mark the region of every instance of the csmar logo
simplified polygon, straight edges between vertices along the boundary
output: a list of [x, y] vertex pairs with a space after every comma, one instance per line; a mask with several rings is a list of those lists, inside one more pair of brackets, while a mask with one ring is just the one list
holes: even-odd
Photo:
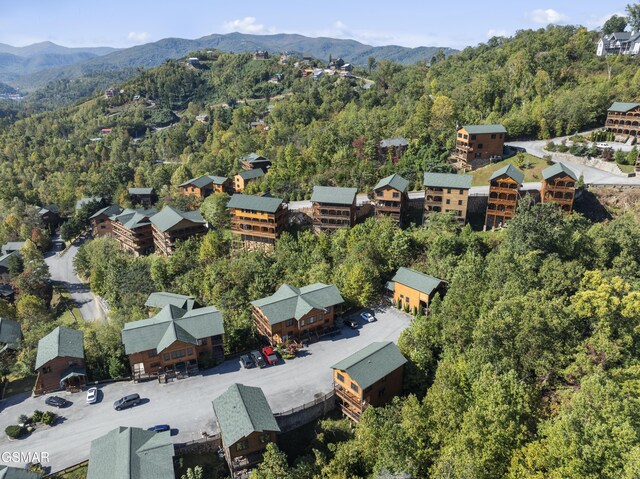
[[37, 452], [33, 451], [21, 452], [14, 451], [16, 452], [1, 452], [0, 457], [1, 461], [7, 463], [49, 463], [49, 452]]

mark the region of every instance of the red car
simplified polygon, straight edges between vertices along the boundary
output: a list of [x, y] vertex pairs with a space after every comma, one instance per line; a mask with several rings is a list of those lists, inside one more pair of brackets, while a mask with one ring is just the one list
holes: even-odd
[[266, 346], [262, 348], [262, 353], [268, 363], [268, 364], [272, 365], [277, 363], [278, 362], [278, 358], [273, 349], [271, 346]]

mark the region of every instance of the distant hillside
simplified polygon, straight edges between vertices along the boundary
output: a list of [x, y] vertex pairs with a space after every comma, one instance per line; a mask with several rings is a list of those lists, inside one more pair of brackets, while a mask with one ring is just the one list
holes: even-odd
[[[0, 81], [4, 81], [25, 89], [35, 89], [43, 86], [50, 81], [75, 78], [104, 71], [113, 71], [125, 68], [148, 68], [160, 65], [164, 60], [181, 58], [192, 51], [207, 49], [218, 49], [222, 51], [238, 53], [261, 49], [276, 53], [286, 51], [328, 60], [329, 56], [340, 57], [356, 65], [366, 65], [368, 57], [373, 56], [379, 61], [385, 59], [404, 64], [412, 64], [422, 60], [428, 61], [440, 48], [447, 56], [457, 51], [450, 48], [428, 47], [409, 48], [398, 46], [387, 46], [375, 47], [352, 40], [325, 38], [312, 38], [294, 34], [254, 35], [232, 33], [224, 35], [216, 34], [193, 40], [174, 38], [167, 38], [151, 43], [120, 50], [101, 56], [96, 56], [72, 65], [55, 68], [40, 72], [36, 77], [32, 75], [3, 77], [2, 61], [0, 59]], [[88, 51], [83, 53], [96, 54]]]
[[42, 42], [22, 47], [16, 47], [6, 44], [0, 43], [0, 53], [9, 53], [17, 56], [29, 58], [38, 55], [45, 55], [49, 54], [62, 55], [71, 55], [81, 53], [89, 53], [93, 56], [99, 56], [108, 54], [118, 50], [118, 49], [110, 47], [85, 47], [73, 48], [61, 46], [51, 42]]

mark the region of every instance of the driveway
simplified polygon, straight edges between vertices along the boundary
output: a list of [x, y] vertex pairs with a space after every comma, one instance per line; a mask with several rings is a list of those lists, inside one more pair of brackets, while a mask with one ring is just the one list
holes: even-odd
[[[331, 391], [332, 387], [331, 365], [375, 341], [396, 341], [402, 330], [408, 326], [411, 317], [392, 308], [384, 308], [376, 312], [377, 321], [369, 324], [359, 319], [360, 327], [356, 330], [342, 328], [340, 335], [311, 344], [301, 357], [261, 369], [241, 369], [237, 358], [232, 358], [215, 368], [205, 371], [200, 375], [166, 384], [151, 381], [137, 384], [122, 382], [101, 386], [101, 401], [93, 405], [86, 405], [84, 393], [57, 393], [74, 403], [70, 407], [56, 411], [66, 418], [60, 425], [35, 431], [31, 436], [21, 440], [11, 441], [1, 432], [0, 451], [19, 452], [48, 452], [53, 472], [88, 459], [90, 442], [118, 426], [133, 426], [147, 428], [156, 424], [166, 423], [178, 430], [174, 442], [184, 442], [202, 438], [202, 431], [216, 432], [211, 401], [221, 394], [234, 382], [262, 388], [274, 412], [283, 412], [311, 401]], [[36, 409], [45, 411], [54, 409], [43, 404], [45, 397], [34, 398], [23, 395], [0, 402], [0, 431], [17, 422], [20, 414], [31, 414]], [[118, 412], [114, 410], [112, 404], [118, 398], [136, 391], [146, 402], [136, 407]]]
[[60, 239], [57, 234], [53, 239], [53, 249], [45, 255], [45, 260], [49, 268], [53, 284], [68, 290], [72, 299], [79, 309], [85, 321], [102, 320], [107, 317], [96, 295], [91, 292], [88, 285], [82, 282], [74, 272], [73, 261], [78, 251], [78, 248], [81, 243], [74, 243], [61, 255]]

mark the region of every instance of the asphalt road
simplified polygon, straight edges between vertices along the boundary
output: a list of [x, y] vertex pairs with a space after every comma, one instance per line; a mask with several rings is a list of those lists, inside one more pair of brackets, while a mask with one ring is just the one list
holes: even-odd
[[[51, 428], [41, 428], [22, 440], [10, 441], [4, 434], [0, 434], [0, 452], [49, 452], [52, 472], [86, 460], [89, 454], [90, 442], [118, 426], [133, 426], [147, 428], [157, 424], [168, 424], [173, 428], [174, 442], [184, 442], [201, 438], [203, 431], [214, 433], [216, 429], [211, 402], [235, 382], [262, 388], [274, 412], [283, 412], [312, 401], [332, 390], [331, 365], [375, 341], [396, 341], [402, 330], [408, 326], [411, 317], [390, 307], [376, 312], [377, 322], [361, 324], [357, 330], [343, 328], [340, 335], [312, 344], [296, 359], [261, 369], [242, 370], [237, 358], [232, 358], [215, 368], [205, 371], [200, 375], [166, 384], [151, 381], [137, 384], [126, 382], [102, 385], [99, 404], [86, 405], [84, 393], [56, 393], [74, 403], [68, 408], [57, 410], [44, 404], [45, 397], [34, 398], [27, 395], [14, 396], [0, 403], [0, 431], [15, 423], [21, 414], [32, 414], [34, 410], [54, 410], [65, 417], [61, 423]], [[145, 403], [136, 407], [118, 412], [113, 409], [113, 402], [122, 396], [135, 392], [139, 393]]]
[[90, 291], [89, 286], [83, 283], [74, 272], [73, 261], [78, 251], [78, 244], [71, 245], [63, 255], [60, 255], [61, 251], [60, 240], [58, 236], [53, 237], [53, 249], [45, 255], [45, 260], [49, 268], [53, 284], [61, 287], [69, 291], [71, 297], [79, 309], [85, 321], [104, 320], [106, 315], [100, 303], [94, 293]]

